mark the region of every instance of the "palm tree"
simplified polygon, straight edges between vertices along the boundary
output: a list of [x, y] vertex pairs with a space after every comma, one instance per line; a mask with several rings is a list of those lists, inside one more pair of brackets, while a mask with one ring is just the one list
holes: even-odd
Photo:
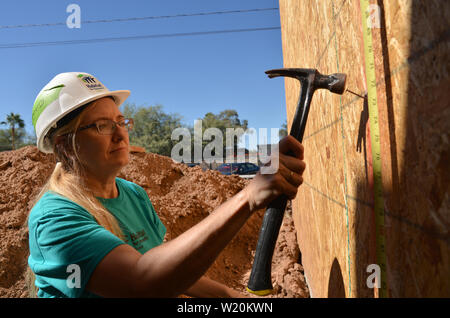
[[16, 125], [20, 128], [24, 128], [25, 125], [23, 120], [20, 118], [20, 114], [9, 113], [11, 114], [7, 115], [6, 121], [4, 121], [0, 122], [0, 124], [5, 125], [9, 125], [10, 129], [11, 129], [12, 147], [13, 151], [15, 148], [15, 133]]

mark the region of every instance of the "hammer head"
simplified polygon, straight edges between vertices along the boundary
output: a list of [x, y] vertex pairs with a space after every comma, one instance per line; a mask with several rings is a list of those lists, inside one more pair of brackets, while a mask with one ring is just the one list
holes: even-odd
[[265, 72], [271, 78], [282, 76], [290, 77], [298, 79], [302, 84], [305, 83], [310, 86], [313, 90], [317, 89], [322, 88], [328, 89], [330, 92], [338, 94], [343, 94], [345, 90], [346, 86], [346, 74], [341, 73], [337, 73], [328, 75], [323, 75], [319, 73], [316, 69], [292, 68], [284, 68], [278, 69], [269, 70]]

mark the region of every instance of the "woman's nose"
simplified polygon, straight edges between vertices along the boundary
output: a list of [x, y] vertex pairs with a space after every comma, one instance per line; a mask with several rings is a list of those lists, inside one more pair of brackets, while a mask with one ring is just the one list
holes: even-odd
[[117, 124], [114, 132], [113, 135], [113, 140], [116, 141], [120, 141], [127, 138], [128, 136], [128, 132], [126, 128], [125, 127], [121, 127], [118, 125]]

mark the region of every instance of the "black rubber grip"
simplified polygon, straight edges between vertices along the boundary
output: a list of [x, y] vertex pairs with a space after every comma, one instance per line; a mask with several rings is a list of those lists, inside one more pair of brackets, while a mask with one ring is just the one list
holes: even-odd
[[267, 209], [264, 215], [262, 225], [260, 231], [252, 269], [248, 284], [248, 290], [253, 293], [260, 295], [268, 294], [273, 288], [271, 278], [271, 267], [274, 250], [283, 218], [288, 199], [285, 195], [281, 195], [269, 204]]

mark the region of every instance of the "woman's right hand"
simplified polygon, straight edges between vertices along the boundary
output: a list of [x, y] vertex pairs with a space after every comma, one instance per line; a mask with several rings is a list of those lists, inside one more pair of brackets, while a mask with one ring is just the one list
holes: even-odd
[[[302, 175], [305, 169], [306, 165], [304, 161], [304, 149], [301, 143], [292, 136], [287, 136], [279, 142], [278, 150], [271, 154], [270, 169], [267, 165], [262, 167], [258, 173], [244, 189], [248, 199], [250, 210], [253, 211], [266, 207], [269, 203], [282, 194], [284, 194], [290, 199], [294, 199], [297, 193], [298, 188], [303, 182]], [[278, 166], [274, 160], [278, 160]], [[278, 167], [273, 170], [272, 167]]]

